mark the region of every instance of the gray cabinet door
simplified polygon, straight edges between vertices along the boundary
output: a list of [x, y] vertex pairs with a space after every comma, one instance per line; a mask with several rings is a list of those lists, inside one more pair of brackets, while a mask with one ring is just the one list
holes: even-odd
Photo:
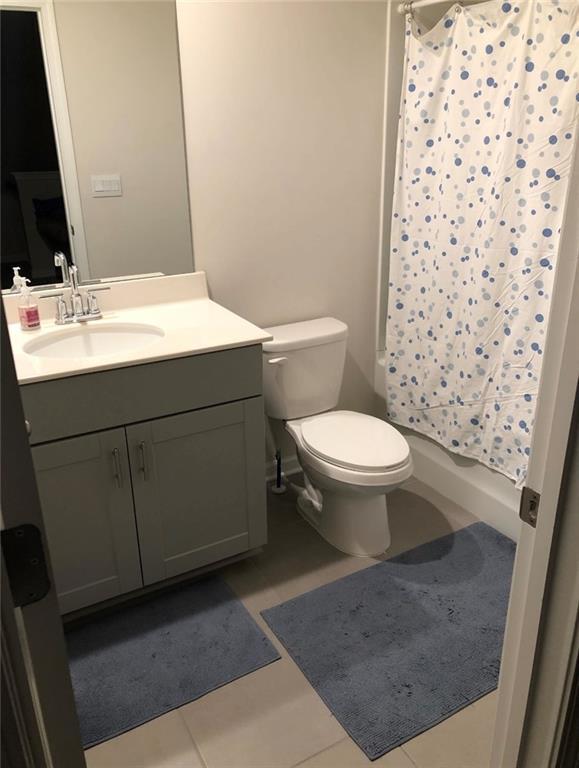
[[94, 434], [49, 443], [32, 448], [33, 458], [60, 607], [63, 613], [77, 609], [141, 587], [142, 581], [125, 435], [125, 429], [115, 429]]
[[261, 397], [249, 399], [159, 419], [127, 427], [127, 433], [144, 583], [150, 584], [262, 545], [266, 542], [263, 402]]

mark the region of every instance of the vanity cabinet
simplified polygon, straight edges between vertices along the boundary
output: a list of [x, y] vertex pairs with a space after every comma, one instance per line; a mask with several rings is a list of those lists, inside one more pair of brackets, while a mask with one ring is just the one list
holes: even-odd
[[265, 540], [265, 519], [261, 511], [260, 499], [264, 478], [263, 466], [255, 459], [261, 455], [263, 440], [261, 397], [178, 415], [128, 427], [127, 431], [144, 585], [151, 584], [248, 550], [251, 538]]
[[[263, 399], [261, 395], [261, 347], [251, 347], [38, 383], [22, 389], [25, 414], [31, 425], [32, 450], [55, 580], [63, 614], [194, 570], [266, 544], [264, 429]], [[81, 430], [89, 433], [72, 437], [67, 436]], [[97, 427], [112, 427], [92, 432]]]
[[124, 429], [117, 429], [51, 443], [31, 448], [60, 606], [64, 613], [142, 587], [141, 570]]

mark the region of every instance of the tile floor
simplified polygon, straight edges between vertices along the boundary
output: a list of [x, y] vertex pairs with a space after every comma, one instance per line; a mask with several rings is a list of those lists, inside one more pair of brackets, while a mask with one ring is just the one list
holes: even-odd
[[[260, 611], [377, 562], [345, 555], [328, 546], [297, 514], [291, 492], [283, 496], [269, 496], [269, 544], [263, 553], [225, 568], [222, 574], [281, 653], [283, 659], [86, 752], [87, 768], [295, 768], [358, 768], [372, 765], [378, 768], [484, 768], [488, 765], [496, 703], [496, 691], [376, 761], [371, 763], [337, 722], [259, 615]], [[470, 524], [477, 518], [413, 479], [388, 497], [393, 545], [388, 553], [389, 557]]]

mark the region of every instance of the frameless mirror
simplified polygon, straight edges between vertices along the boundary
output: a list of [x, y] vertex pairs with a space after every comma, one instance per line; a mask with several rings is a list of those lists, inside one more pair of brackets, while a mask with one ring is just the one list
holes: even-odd
[[68, 262], [76, 264], [84, 281], [153, 273], [176, 274], [194, 269], [186, 170], [175, 3], [170, 0], [85, 0], [23, 1], [21, 9], [16, 3], [0, 12], [2, 145], [1, 150], [1, 190], [2, 206], [1, 277], [3, 290], [11, 288], [14, 266], [37, 287], [61, 281], [61, 271], [55, 264], [54, 252], [64, 253]]

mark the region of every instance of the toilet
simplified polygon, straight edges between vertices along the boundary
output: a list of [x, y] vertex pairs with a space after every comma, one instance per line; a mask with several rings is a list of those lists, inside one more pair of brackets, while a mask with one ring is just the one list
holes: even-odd
[[408, 443], [398, 430], [378, 418], [352, 411], [336, 410], [344, 368], [348, 329], [344, 323], [334, 318], [326, 317], [267, 328], [273, 339], [263, 344], [265, 410], [268, 417], [282, 421], [295, 443], [299, 462], [304, 472], [305, 486], [299, 493], [297, 505], [300, 513], [331, 545], [348, 554], [368, 557], [382, 554], [390, 547], [390, 536], [386, 495], [412, 475], [412, 460]]

